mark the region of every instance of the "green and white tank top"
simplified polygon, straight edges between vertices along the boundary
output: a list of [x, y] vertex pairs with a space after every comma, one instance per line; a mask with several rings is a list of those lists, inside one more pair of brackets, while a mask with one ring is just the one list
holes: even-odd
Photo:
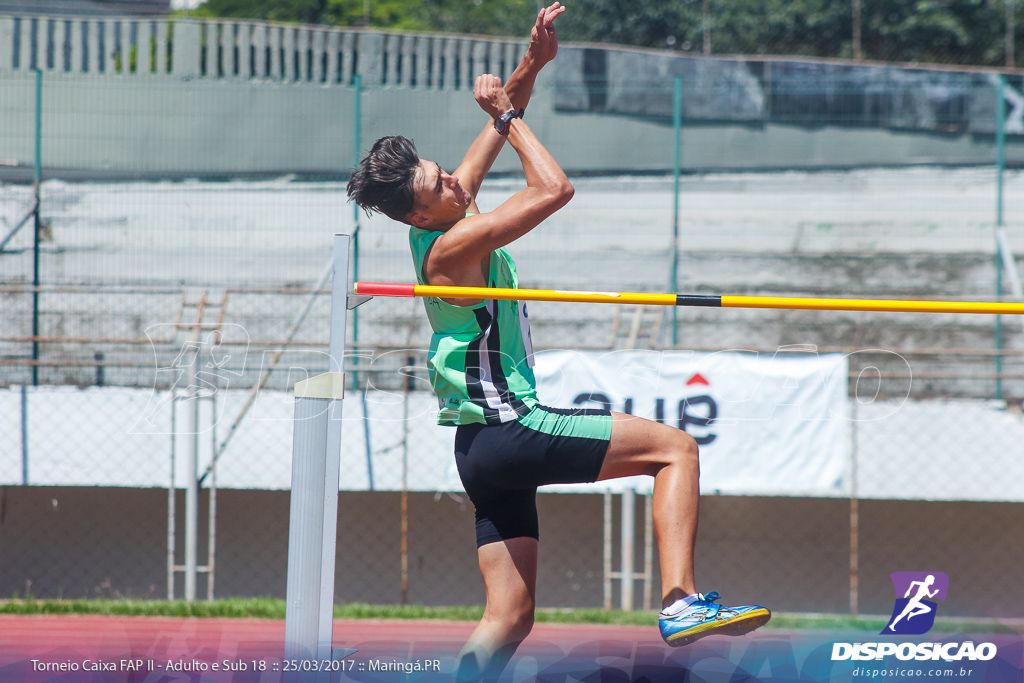
[[[533, 371], [533, 353], [525, 302], [488, 300], [474, 306], [457, 306], [436, 298], [424, 298], [425, 309], [433, 331], [428, 359], [430, 381], [439, 401], [438, 424], [455, 425], [474, 423], [499, 424], [515, 420], [528, 413], [538, 404]], [[518, 285], [517, 272], [513, 261], [503, 247], [491, 252], [487, 282], [489, 287], [514, 288]], [[423, 262], [429, 248], [443, 233], [410, 227], [410, 244], [419, 284], [427, 284], [423, 274]]]

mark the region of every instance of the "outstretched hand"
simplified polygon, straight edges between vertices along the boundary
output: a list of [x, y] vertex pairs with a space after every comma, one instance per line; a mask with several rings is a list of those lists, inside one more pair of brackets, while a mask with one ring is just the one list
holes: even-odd
[[558, 47], [554, 23], [555, 19], [567, 9], [556, 1], [551, 5], [540, 10], [535, 24], [532, 28], [528, 52], [540, 67], [554, 59], [557, 53]]
[[477, 77], [474, 86], [474, 97], [482, 109], [492, 118], [496, 118], [513, 109], [511, 101], [504, 89], [500, 78], [490, 74], [484, 74]]

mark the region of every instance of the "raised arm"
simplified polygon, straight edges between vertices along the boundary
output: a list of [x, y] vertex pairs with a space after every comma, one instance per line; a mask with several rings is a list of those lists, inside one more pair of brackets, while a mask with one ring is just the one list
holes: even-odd
[[[518, 111], [527, 108], [537, 76], [542, 68], [556, 57], [558, 46], [555, 33], [554, 20], [566, 10], [558, 1], [540, 10], [531, 32], [530, 44], [521, 62], [509, 79], [504, 88], [511, 103], [510, 109]], [[454, 174], [473, 198], [473, 202], [469, 208], [471, 212], [478, 212], [475, 199], [481, 185], [504, 143], [504, 136], [493, 136], [493, 123], [491, 119], [471, 146]]]
[[[531, 230], [569, 201], [574, 191], [568, 179], [558, 164], [522, 120], [513, 118], [508, 135], [509, 142], [521, 159], [528, 186], [515, 194], [494, 211], [463, 219], [436, 240], [423, 266], [429, 284], [464, 286], [486, 286], [483, 275], [491, 251], [508, 244]], [[507, 110], [511, 103], [498, 78], [491, 75], [478, 76], [475, 87], [476, 99], [488, 114], [494, 115]], [[490, 134], [503, 138], [491, 127]]]
[[527, 107], [531, 98], [536, 78], [542, 68], [554, 59], [557, 53], [558, 47], [554, 23], [555, 19], [566, 10], [558, 1], [547, 7], [539, 10], [537, 20], [531, 31], [530, 43], [522, 61], [510, 77], [504, 88], [511, 102], [512, 108], [518, 111]]

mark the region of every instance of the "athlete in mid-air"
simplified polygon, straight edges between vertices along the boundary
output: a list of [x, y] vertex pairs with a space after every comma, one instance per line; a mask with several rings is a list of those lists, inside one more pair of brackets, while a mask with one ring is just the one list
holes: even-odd
[[[537, 487], [549, 484], [586, 482], [638, 475], [654, 476], [654, 527], [660, 550], [663, 602], [659, 628], [667, 644], [679, 647], [706, 635], [747, 633], [770, 620], [770, 610], [760, 606], [727, 607], [716, 604], [718, 593], [698, 594], [692, 567], [698, 515], [698, 448], [693, 438], [679, 429], [626, 414], [594, 409], [553, 409], [538, 403], [525, 303], [512, 301], [425, 298], [426, 312], [434, 332], [428, 360], [430, 378], [440, 404], [438, 424], [456, 426], [455, 455], [462, 482], [475, 507], [478, 558], [486, 593], [485, 614], [458, 658], [457, 679], [480, 680], [497, 676], [534, 624], [535, 586], [538, 555]], [[557, 2], [539, 12], [525, 57], [503, 88], [499, 78], [485, 74], [476, 79], [473, 97], [490, 119], [453, 174], [419, 156], [412, 142], [400, 136], [381, 137], [355, 171], [348, 185], [348, 196], [367, 212], [379, 212], [410, 226], [410, 242], [418, 283], [434, 285], [513, 288], [518, 284], [517, 270], [505, 247], [539, 225], [571, 199], [575, 191], [563, 171], [523, 120], [536, 76], [558, 52], [554, 21], [566, 9]], [[481, 214], [475, 200], [481, 184], [506, 140], [520, 157], [527, 185], [493, 211]]]

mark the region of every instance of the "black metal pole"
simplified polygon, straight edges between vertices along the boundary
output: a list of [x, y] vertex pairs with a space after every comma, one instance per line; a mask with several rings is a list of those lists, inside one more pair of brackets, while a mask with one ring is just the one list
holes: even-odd
[[22, 485], [28, 485], [28, 419], [27, 412], [28, 408], [27, 387], [21, 386], [21, 424], [22, 468]]
[[40, 276], [39, 257], [40, 227], [38, 197], [38, 184], [37, 187], [37, 200], [34, 212], [34, 225], [33, 272], [32, 337], [32, 386], [38, 386], [39, 334], [39, 296]]
[[34, 179], [34, 195], [35, 205], [33, 213], [34, 229], [33, 268], [32, 345], [32, 386], [38, 386], [39, 330], [40, 244], [41, 229], [40, 212], [41, 160], [42, 94], [42, 70], [37, 68], [35, 75], [35, 132]]

